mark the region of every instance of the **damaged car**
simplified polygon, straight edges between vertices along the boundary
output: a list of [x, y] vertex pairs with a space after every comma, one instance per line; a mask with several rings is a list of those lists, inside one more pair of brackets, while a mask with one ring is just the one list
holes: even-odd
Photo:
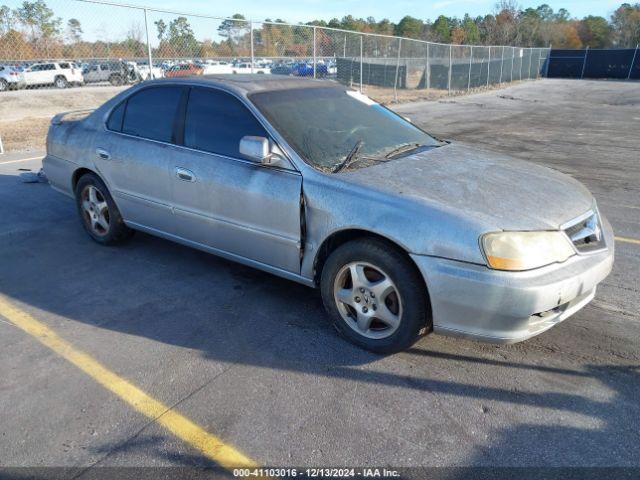
[[432, 332], [500, 343], [519, 342], [550, 329], [592, 301], [598, 284], [611, 272], [614, 254], [613, 231], [588, 190], [578, 181], [552, 169], [481, 150], [471, 145], [442, 141], [364, 95], [331, 81], [240, 74], [156, 80], [131, 87], [89, 114], [55, 116], [49, 129], [44, 169], [52, 187], [75, 199], [82, 224], [90, 237], [104, 246], [124, 242], [137, 230], [209, 252], [319, 289], [328, 315], [338, 331], [355, 344], [374, 352], [387, 353], [405, 350], [422, 336]]

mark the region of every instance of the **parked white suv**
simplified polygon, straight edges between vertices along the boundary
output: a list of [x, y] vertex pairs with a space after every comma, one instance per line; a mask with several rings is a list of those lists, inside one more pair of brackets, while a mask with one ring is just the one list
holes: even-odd
[[58, 88], [66, 88], [71, 85], [84, 85], [84, 80], [81, 68], [71, 62], [46, 62], [32, 65], [24, 71], [25, 80], [27, 87], [33, 86], [50, 85], [54, 85]]
[[25, 81], [23, 73], [17, 69], [13, 67], [6, 65], [0, 65], [0, 92], [5, 91], [11, 89], [20, 89], [25, 87]]

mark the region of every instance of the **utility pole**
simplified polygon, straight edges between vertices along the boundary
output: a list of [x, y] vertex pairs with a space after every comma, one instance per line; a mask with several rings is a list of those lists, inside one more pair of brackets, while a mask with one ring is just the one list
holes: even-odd
[[147, 46], [147, 50], [149, 69], [148, 80], [152, 79], [153, 70], [152, 59], [152, 52], [150, 43], [150, 39], [148, 21], [148, 11], [145, 7], [144, 12], [145, 27]]

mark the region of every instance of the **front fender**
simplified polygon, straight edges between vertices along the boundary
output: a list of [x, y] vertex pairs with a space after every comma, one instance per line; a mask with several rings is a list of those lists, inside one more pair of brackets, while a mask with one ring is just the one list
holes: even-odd
[[348, 230], [361, 230], [381, 236], [393, 242], [410, 254], [434, 256], [485, 265], [479, 244], [480, 233], [488, 230], [488, 226], [477, 220], [468, 218], [445, 205], [430, 204], [421, 199], [403, 197], [346, 182], [333, 175], [305, 175], [303, 186], [305, 205], [306, 236], [304, 240], [305, 255], [302, 264], [302, 276], [312, 277], [315, 260], [324, 241], [337, 232]]

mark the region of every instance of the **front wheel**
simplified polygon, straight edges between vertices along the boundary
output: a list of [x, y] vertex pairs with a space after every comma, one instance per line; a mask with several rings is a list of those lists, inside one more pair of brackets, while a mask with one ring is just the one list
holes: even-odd
[[6, 80], [2, 79], [0, 79], [0, 92], [8, 90], [8, 83]]
[[428, 296], [421, 276], [415, 267], [405, 255], [393, 246], [377, 239], [349, 241], [334, 251], [326, 261], [321, 277], [321, 290], [324, 306], [330, 315], [337, 330], [353, 343], [368, 350], [378, 353], [393, 353], [407, 349], [429, 330], [431, 323]]
[[103, 245], [112, 245], [121, 243], [131, 237], [134, 231], [126, 226], [106, 186], [99, 177], [94, 174], [89, 173], [82, 176], [76, 185], [75, 194], [78, 211], [85, 229], [92, 239]]

